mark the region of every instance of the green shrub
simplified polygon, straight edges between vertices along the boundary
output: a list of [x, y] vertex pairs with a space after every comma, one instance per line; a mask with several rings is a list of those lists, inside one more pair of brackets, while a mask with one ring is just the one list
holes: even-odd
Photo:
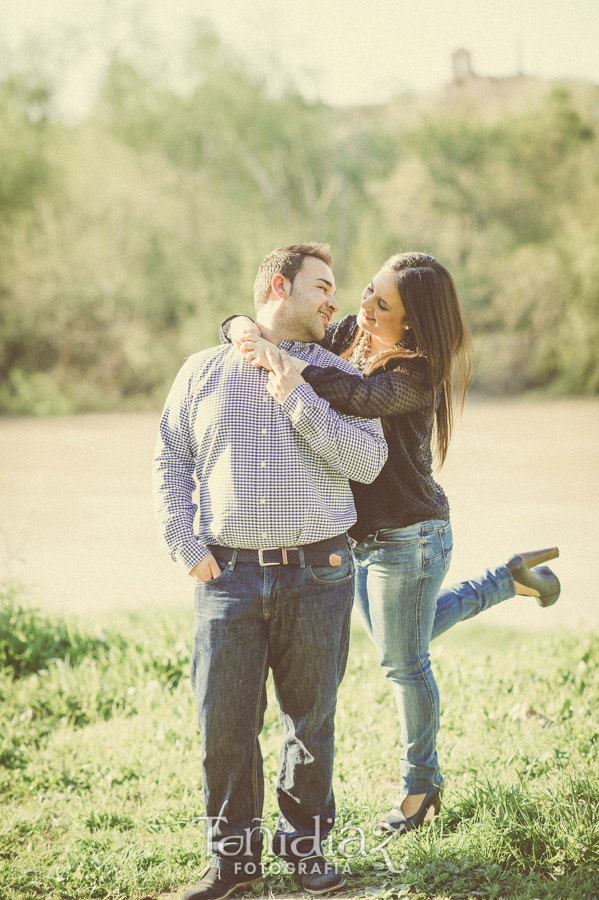
[[105, 638], [92, 637], [81, 632], [77, 626], [61, 617], [42, 614], [39, 610], [21, 604], [18, 599], [20, 588], [13, 582], [0, 587], [0, 670], [10, 670], [14, 679], [38, 672], [46, 667], [51, 660], [60, 659], [76, 664], [88, 656], [96, 656], [106, 648]]
[[342, 312], [355, 312], [364, 285], [384, 258], [400, 250], [421, 249], [436, 255], [452, 271], [474, 335], [477, 360], [475, 387], [493, 394], [535, 392], [599, 394], [599, 138], [596, 113], [599, 85], [506, 79], [504, 101], [498, 102], [494, 89], [469, 102], [440, 91], [437, 99], [403, 95], [381, 107], [344, 110], [305, 100], [289, 87], [276, 96], [212, 35], [190, 29], [190, 53], [181, 55], [183, 93], [169, 86], [145, 41], [130, 60], [114, 55], [89, 118], [67, 128], [53, 116], [52, 84], [5, 69], [0, 81], [0, 413], [54, 415], [81, 411], [159, 407], [183, 358], [217, 342], [219, 322], [233, 312], [252, 312], [252, 283], [263, 253], [286, 243], [314, 239], [331, 242]]

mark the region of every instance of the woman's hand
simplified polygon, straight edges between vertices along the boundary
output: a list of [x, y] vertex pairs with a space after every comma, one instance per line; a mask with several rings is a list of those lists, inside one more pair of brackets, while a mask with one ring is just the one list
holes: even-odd
[[293, 389], [304, 382], [303, 378], [298, 372], [294, 365], [293, 359], [283, 350], [278, 350], [278, 360], [270, 349], [266, 348], [265, 352], [271, 370], [268, 377], [267, 390], [275, 400], [282, 405]]
[[229, 332], [229, 336], [232, 343], [240, 350], [240, 342], [245, 338], [249, 338], [260, 337], [260, 331], [257, 325], [252, 320], [245, 316], [237, 316], [230, 322]]
[[261, 367], [271, 371], [271, 366], [265, 351], [269, 350], [274, 358], [280, 363], [280, 352], [277, 346], [263, 338], [252, 336], [245, 338], [241, 337], [239, 348], [242, 353], [249, 362], [256, 368]]

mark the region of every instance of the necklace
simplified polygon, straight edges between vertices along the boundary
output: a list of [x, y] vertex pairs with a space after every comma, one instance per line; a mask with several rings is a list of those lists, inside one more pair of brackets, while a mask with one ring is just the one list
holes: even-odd
[[348, 360], [361, 374], [363, 373], [367, 362], [375, 360], [385, 353], [398, 348], [409, 348], [408, 341], [400, 341], [391, 347], [381, 350], [376, 353], [369, 355], [370, 347], [370, 335], [366, 332], [364, 332]]

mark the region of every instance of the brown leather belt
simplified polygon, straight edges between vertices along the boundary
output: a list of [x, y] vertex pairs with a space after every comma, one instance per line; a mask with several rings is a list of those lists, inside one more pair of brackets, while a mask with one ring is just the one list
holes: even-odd
[[313, 565], [322, 566], [335, 566], [340, 565], [341, 559], [337, 552], [347, 548], [347, 537], [345, 533], [332, 538], [297, 547], [279, 548], [248, 549], [240, 548], [231, 548], [220, 545], [208, 545], [209, 550], [218, 562], [230, 562], [236, 553], [236, 562], [258, 564], [262, 566], [290, 565], [299, 566]]

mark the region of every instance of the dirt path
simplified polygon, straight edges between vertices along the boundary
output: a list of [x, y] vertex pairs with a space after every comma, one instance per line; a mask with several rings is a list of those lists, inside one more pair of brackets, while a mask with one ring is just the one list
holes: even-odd
[[[158, 414], [88, 414], [64, 419], [0, 419], [0, 568], [32, 585], [34, 598], [43, 608], [95, 617], [122, 608], [166, 607], [192, 600], [191, 583], [158, 547], [150, 489], [150, 467]], [[554, 566], [563, 583], [562, 599], [551, 610], [541, 610], [532, 599], [518, 598], [486, 614], [485, 621], [526, 629], [560, 625], [599, 628], [599, 401], [556, 401], [471, 402], [456, 430], [447, 464], [438, 477], [450, 497], [455, 544], [450, 580], [464, 579], [518, 551], [559, 544], [562, 556]]]

